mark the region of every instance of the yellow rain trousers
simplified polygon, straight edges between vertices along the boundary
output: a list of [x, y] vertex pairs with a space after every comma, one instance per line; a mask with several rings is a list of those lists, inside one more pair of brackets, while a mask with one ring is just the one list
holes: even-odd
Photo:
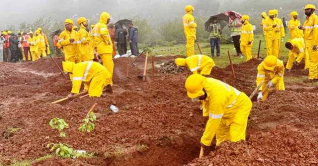
[[275, 32], [277, 43], [278, 41], [278, 45], [277, 52], [275, 52], [275, 54], [279, 59], [280, 54], [281, 54], [282, 38], [285, 37], [285, 31], [282, 20], [279, 18], [275, 18], [275, 20], [277, 23], [276, 32], [275, 30], [276, 34]]
[[286, 65], [286, 69], [288, 69], [288, 70], [292, 68], [293, 64], [295, 61], [299, 63], [303, 60], [301, 59], [305, 59], [305, 69], [308, 69], [309, 67], [309, 55], [305, 45], [304, 39], [302, 38], [294, 38], [296, 39], [292, 39], [290, 42], [293, 46], [293, 50], [290, 50], [289, 53], [288, 57], [289, 57]]
[[114, 66], [112, 52], [113, 54], [113, 47], [111, 38], [106, 24], [107, 24], [107, 21], [110, 17], [109, 13], [103, 12], [100, 17], [99, 23], [96, 24], [93, 30], [94, 40], [95, 38], [95, 44], [94, 44], [97, 49], [97, 53], [98, 53], [104, 65], [111, 75], [111, 77], [113, 76], [113, 72]]
[[91, 36], [88, 32], [87, 32], [85, 27], [81, 24], [80, 30], [79, 30], [77, 34], [78, 34], [78, 51], [81, 61], [90, 61], [94, 59], [94, 53], [92, 44], [91, 40], [93, 40], [92, 34]]
[[268, 21], [268, 17], [266, 13], [264, 12], [263, 11], [262, 16], [265, 18], [262, 18], [262, 22], [261, 25], [263, 28], [262, 27], [264, 36], [265, 40], [267, 36], [266, 37], [266, 33], [264, 29], [264, 24], [265, 26], [267, 19]]
[[204, 88], [207, 94], [207, 99], [202, 102], [203, 110], [205, 110], [205, 114], [209, 116], [209, 119], [206, 125], [205, 130], [201, 139], [201, 143], [206, 146], [210, 146], [213, 139], [216, 134], [217, 146], [224, 141], [239, 142], [237, 141], [245, 140], [246, 129], [247, 125], [248, 117], [250, 113], [252, 107], [252, 103], [250, 99], [243, 93], [237, 90], [231, 86], [218, 80], [211, 78], [207, 78], [206, 84]]
[[38, 46], [38, 50], [39, 56], [46, 57], [47, 56], [46, 53], [45, 39], [43, 35], [44, 34], [38, 34], [38, 39], [39, 41]]
[[186, 59], [186, 66], [195, 74], [200, 73], [198, 74], [205, 75], [210, 75], [212, 70], [215, 65], [213, 59], [208, 56], [204, 55], [194, 55], [187, 58]]
[[38, 50], [37, 37], [35, 36], [31, 37], [31, 35], [28, 39], [28, 44], [30, 45], [30, 49], [32, 60], [33, 61], [35, 61], [39, 59], [39, 58], [38, 54], [39, 56]]
[[[65, 57], [65, 61], [73, 62], [76, 63], [80, 62], [80, 58], [78, 55], [77, 46], [77, 42], [75, 41], [78, 41], [77, 37], [77, 33], [74, 31], [73, 30], [70, 32], [66, 30], [65, 30], [60, 34], [59, 39], [58, 45], [61, 47], [62, 47], [62, 51], [64, 52]], [[70, 43], [69, 39], [72, 39], [70, 38], [74, 39], [74, 42], [72, 43]]]
[[305, 27], [304, 34], [304, 38], [308, 53], [309, 53], [309, 79], [318, 79], [318, 50], [313, 50], [313, 46], [315, 45], [318, 46], [318, 18], [314, 13], [308, 18], [307, 18], [304, 24], [304, 29]]
[[194, 43], [196, 39], [196, 30], [197, 24], [195, 23], [195, 19], [192, 14], [192, 10], [191, 12], [186, 13], [183, 17], [184, 35], [185, 33], [186, 41], [186, 53], [188, 57], [193, 55], [195, 54], [194, 47]]
[[[241, 33], [240, 44], [241, 50], [244, 56], [246, 56], [246, 61], [248, 61], [252, 59], [252, 49], [254, 37], [253, 30], [253, 26], [246, 20], [244, 24], [242, 25], [241, 29]], [[251, 42], [251, 44], [247, 44], [250, 42]]]
[[82, 81], [84, 84], [84, 89], [87, 90], [90, 97], [100, 97], [105, 86], [111, 84], [111, 76], [110, 74], [105, 67], [97, 62], [89, 61], [85, 62], [82, 62], [75, 64], [73, 68], [72, 85], [72, 93], [76, 93], [75, 94], [79, 93], [81, 87]]
[[264, 32], [265, 35], [266, 33], [266, 40], [267, 56], [269, 55], [273, 55], [278, 56], [279, 49], [278, 51], [279, 44], [277, 39], [276, 38], [276, 33], [278, 33], [278, 29], [276, 26], [275, 28], [271, 27], [275, 24], [277, 25], [277, 23], [276, 19], [274, 19], [268, 18], [263, 26]]
[[258, 72], [256, 82], [257, 87], [260, 83], [264, 82], [260, 89], [262, 91], [263, 95], [263, 100], [264, 102], [267, 98], [269, 94], [270, 90], [267, 86], [267, 84], [271, 81], [272, 81], [274, 86], [275, 86], [275, 90], [285, 90], [284, 79], [284, 62], [278, 59], [277, 62], [277, 64], [273, 71], [266, 70], [264, 67], [264, 62], [260, 63], [258, 67]]

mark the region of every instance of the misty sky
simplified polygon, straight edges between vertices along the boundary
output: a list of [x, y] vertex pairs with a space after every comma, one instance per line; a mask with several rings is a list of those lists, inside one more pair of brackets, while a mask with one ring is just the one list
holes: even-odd
[[[261, 11], [266, 11], [272, 8], [281, 9], [281, 13], [287, 16], [292, 9], [284, 10], [287, 7], [301, 12], [303, 6], [307, 3], [312, 3], [318, 6], [318, 0], [239, 0], [0, 0], [0, 9], [1, 13], [0, 20], [0, 29], [3, 29], [10, 25], [20, 26], [18, 25], [24, 21], [28, 23], [33, 21], [42, 16], [50, 17], [54, 20], [58, 21], [62, 21], [66, 18], [74, 17], [75, 18], [82, 16], [87, 17], [89, 20], [95, 17], [97, 21], [99, 12], [106, 11], [112, 15], [114, 21], [124, 18], [132, 18], [136, 16], [149, 19], [155, 22], [161, 22], [181, 17], [184, 13], [184, 7], [188, 4], [194, 4], [196, 11], [195, 15], [198, 14], [201, 8], [195, 5], [198, 1], [202, 2], [204, 1], [208, 3], [207, 6], [201, 5], [204, 10], [204, 15], [210, 15], [229, 10], [233, 10], [241, 12], [244, 14], [254, 14], [258, 15]], [[210, 3], [215, 1], [217, 5]], [[241, 3], [247, 1], [249, 3]]]

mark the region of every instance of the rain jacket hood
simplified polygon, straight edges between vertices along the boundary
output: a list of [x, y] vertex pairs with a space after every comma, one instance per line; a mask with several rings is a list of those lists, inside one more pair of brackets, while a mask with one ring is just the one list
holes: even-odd
[[107, 20], [111, 18], [109, 17], [111, 17], [109, 13], [105, 12], [102, 12], [100, 18], [99, 22], [106, 24], [107, 24]]

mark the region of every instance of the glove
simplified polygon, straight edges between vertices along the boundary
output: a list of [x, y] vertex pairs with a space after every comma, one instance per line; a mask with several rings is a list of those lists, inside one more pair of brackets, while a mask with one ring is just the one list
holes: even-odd
[[271, 81], [269, 81], [267, 85], [268, 88], [271, 88], [273, 86], [273, 82]]
[[257, 98], [257, 100], [262, 100], [263, 98], [262, 92], [259, 92]]

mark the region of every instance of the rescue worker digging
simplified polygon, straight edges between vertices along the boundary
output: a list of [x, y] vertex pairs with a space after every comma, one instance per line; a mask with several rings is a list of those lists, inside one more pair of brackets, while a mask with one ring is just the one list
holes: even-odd
[[203, 117], [209, 117], [202, 137], [201, 138], [201, 142], [202, 146], [210, 146], [215, 135], [216, 137], [216, 146], [220, 145], [222, 142], [226, 141], [237, 142], [245, 139], [246, 130], [248, 118], [252, 107], [252, 102], [245, 93], [239, 91], [233, 87], [225, 83], [215, 79], [211, 78], [207, 78], [201, 75], [197, 74], [193, 74], [188, 77], [185, 83], [185, 88], [186, 88], [188, 97], [194, 100], [199, 100], [202, 102], [203, 112]]
[[196, 39], [196, 30], [197, 24], [195, 23], [193, 15], [192, 15], [194, 10], [193, 6], [189, 5], [185, 7], [185, 10], [186, 14], [182, 17], [183, 21], [184, 31], [186, 39], [186, 53], [188, 57], [193, 55], [195, 54], [194, 47], [194, 43]]
[[303, 58], [304, 59], [305, 57], [305, 69], [308, 69], [309, 67], [309, 55], [305, 45], [304, 39], [302, 38], [295, 38], [285, 44], [285, 47], [290, 50], [289, 53], [288, 58], [289, 56], [288, 61], [286, 65], [286, 69], [287, 69], [290, 71], [294, 64], [299, 65]]
[[252, 49], [254, 37], [253, 31], [253, 27], [252, 24], [249, 23], [249, 16], [245, 15], [243, 15], [241, 19], [242, 25], [241, 30], [240, 47], [243, 54], [246, 58], [246, 61], [248, 61], [252, 59]]
[[304, 26], [302, 26], [298, 27], [304, 31], [304, 38], [306, 47], [309, 54], [309, 79], [304, 82], [313, 82], [318, 80], [318, 52], [317, 48], [318, 44], [318, 18], [314, 12], [315, 12], [316, 8], [313, 4], [309, 4], [305, 6], [305, 13], [307, 17], [306, 22], [305, 20]]
[[78, 94], [80, 90], [82, 82], [84, 82], [84, 91], [88, 91], [89, 96], [92, 97], [100, 97], [102, 94], [104, 87], [111, 84], [111, 76], [110, 74], [105, 67], [97, 62], [92, 61], [82, 62], [76, 64], [72, 62], [66, 62], [68, 61], [64, 62], [63, 63], [63, 70], [66, 72], [71, 73], [72, 77], [71, 79], [72, 81], [72, 89], [71, 93], [66, 97], [71, 98], [72, 98], [74, 94]]
[[189, 68], [191, 72], [195, 73], [193, 74], [210, 75], [212, 70], [215, 65], [213, 59], [208, 56], [204, 55], [194, 55], [186, 58], [179, 58], [175, 59], [175, 64], [178, 66], [185, 66]]
[[257, 99], [259, 102], [260, 100], [265, 101], [267, 98], [272, 87], [275, 86], [276, 91], [277, 90], [285, 90], [284, 81], [284, 63], [275, 56], [271, 55], [269, 55], [264, 59], [262, 63], [259, 64], [258, 68], [258, 72], [256, 81], [257, 87], [261, 84], [262, 84], [261, 89], [260, 87]]

